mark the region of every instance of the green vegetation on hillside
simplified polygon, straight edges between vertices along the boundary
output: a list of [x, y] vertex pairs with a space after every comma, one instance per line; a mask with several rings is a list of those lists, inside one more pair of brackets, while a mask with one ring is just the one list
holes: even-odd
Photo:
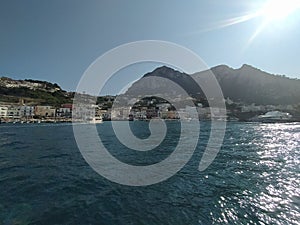
[[39, 104], [46, 105], [59, 106], [62, 104], [66, 103], [70, 103], [72, 102], [72, 98], [67, 93], [63, 91], [49, 92], [41, 90], [34, 90], [24, 87], [12, 88], [0, 87], [0, 101], [5, 102], [18, 102], [20, 98], [26, 99], [27, 98], [31, 99], [32, 102], [41, 103]]

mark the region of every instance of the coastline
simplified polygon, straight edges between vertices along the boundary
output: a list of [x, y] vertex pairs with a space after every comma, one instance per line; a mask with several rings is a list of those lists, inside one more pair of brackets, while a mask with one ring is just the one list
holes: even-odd
[[[91, 122], [89, 121], [79, 120], [74, 120], [71, 118], [55, 118], [35, 119], [13, 119], [11, 118], [3, 120], [1, 117], [0, 124], [29, 124], [50, 123], [72, 123], [76, 124], [78, 123], [95, 124]], [[238, 123], [299, 123], [300, 121], [299, 119], [293, 119], [289, 120], [273, 120], [259, 121], [235, 120], [237, 121], [229, 120], [214, 120], [216, 122]], [[115, 120], [103, 120], [103, 122], [107, 122], [112, 121], [117, 122], [115, 121], [122, 122], [126, 121], [133, 122], [150, 122], [151, 119], [135, 120], [117, 119]], [[161, 119], [161, 120], [169, 122], [176, 121], [182, 121], [179, 119]], [[199, 122], [211, 122], [212, 120], [205, 120], [201, 119], [203, 120], [199, 120]], [[186, 122], [192, 122], [196, 120], [194, 120], [182, 120]]]

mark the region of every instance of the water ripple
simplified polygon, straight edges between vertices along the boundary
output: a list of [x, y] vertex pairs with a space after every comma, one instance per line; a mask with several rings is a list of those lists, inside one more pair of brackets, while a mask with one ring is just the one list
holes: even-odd
[[[206, 171], [200, 172], [196, 170], [206, 145], [210, 129], [209, 124], [202, 123], [199, 144], [192, 159], [179, 173], [162, 183], [146, 187], [129, 187], [112, 183], [96, 174], [85, 162], [76, 146], [72, 133], [72, 127], [68, 125], [24, 125], [0, 126], [0, 189], [4, 194], [0, 195], [0, 224], [151, 224], [261, 224], [288, 224], [297, 225], [300, 220], [300, 163], [300, 123], [283, 124], [229, 123], [222, 149], [211, 166]], [[174, 132], [178, 128], [174, 127], [173, 133], [169, 134], [161, 149], [157, 149], [146, 155], [136, 155], [136, 151], [128, 151], [115, 140], [109, 124], [105, 123], [100, 125], [105, 132], [99, 132], [105, 145], [112, 148], [112, 153], [124, 161], [146, 163], [153, 162], [168, 157], [179, 136]], [[143, 132], [144, 123], [137, 128], [136, 132]]]

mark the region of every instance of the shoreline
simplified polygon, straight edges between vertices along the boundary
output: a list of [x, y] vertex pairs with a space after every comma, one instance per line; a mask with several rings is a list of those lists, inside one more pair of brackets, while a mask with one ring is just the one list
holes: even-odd
[[[61, 119], [47, 118], [49, 119], [4, 119], [6, 120], [0, 119], [0, 124], [37, 124], [54, 123], [52, 124], [60, 123], [64, 123], [81, 124], [79, 123], [86, 124], [95, 124], [88, 121], [78, 120], [72, 120], [71, 118], [65, 119], [67, 118]], [[294, 120], [296, 119], [292, 120], [284, 120], [264, 121], [248, 121], [242, 120], [238, 121], [224, 120], [214, 120], [214, 122], [218, 122], [239, 123], [299, 123], [300, 121], [300, 120]], [[118, 119], [120, 120], [103, 120], [103, 122], [110, 122], [112, 121], [117, 122], [115, 121], [122, 122], [126, 121], [133, 122], [150, 122], [151, 119], [137, 120], [128, 120], [122, 119], [124, 120]], [[181, 121], [180, 119], [162, 119], [160, 120], [172, 122], [175, 121]], [[199, 122], [212, 122], [212, 120], [199, 120]], [[182, 120], [182, 121], [187, 122], [193, 122], [196, 120]], [[156, 118], [152, 120], [157, 120]]]

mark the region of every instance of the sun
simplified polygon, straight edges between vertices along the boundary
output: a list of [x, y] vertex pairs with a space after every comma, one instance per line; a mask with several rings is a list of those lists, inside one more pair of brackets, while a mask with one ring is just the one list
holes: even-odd
[[300, 9], [300, 0], [271, 0], [266, 3], [258, 13], [259, 15], [263, 17], [266, 22], [275, 22], [279, 20], [283, 20], [295, 11], [299, 9]]
[[[260, 25], [256, 30], [254, 34], [249, 38], [248, 44], [249, 44], [266, 28], [270, 25], [275, 25], [277, 24], [281, 26], [286, 24], [289, 23], [287, 19], [300, 10], [300, 0], [268, 0], [254, 15], [254, 17], [258, 17], [262, 18], [262, 21]], [[272, 26], [272, 30], [276, 27]]]
[[257, 24], [255, 31], [250, 37], [246, 46], [247, 48], [257, 36], [265, 30], [272, 31], [276, 31], [275, 32], [279, 29], [285, 29], [289, 24], [293, 24], [299, 19], [299, 15], [296, 16], [297, 13], [300, 14], [300, 0], [261, 0], [260, 2], [256, 1], [250, 5], [253, 9], [238, 17], [229, 18], [229, 19], [221, 21], [211, 28], [207, 29], [207, 31], [227, 27], [246, 22], [251, 20], [255, 20]]

